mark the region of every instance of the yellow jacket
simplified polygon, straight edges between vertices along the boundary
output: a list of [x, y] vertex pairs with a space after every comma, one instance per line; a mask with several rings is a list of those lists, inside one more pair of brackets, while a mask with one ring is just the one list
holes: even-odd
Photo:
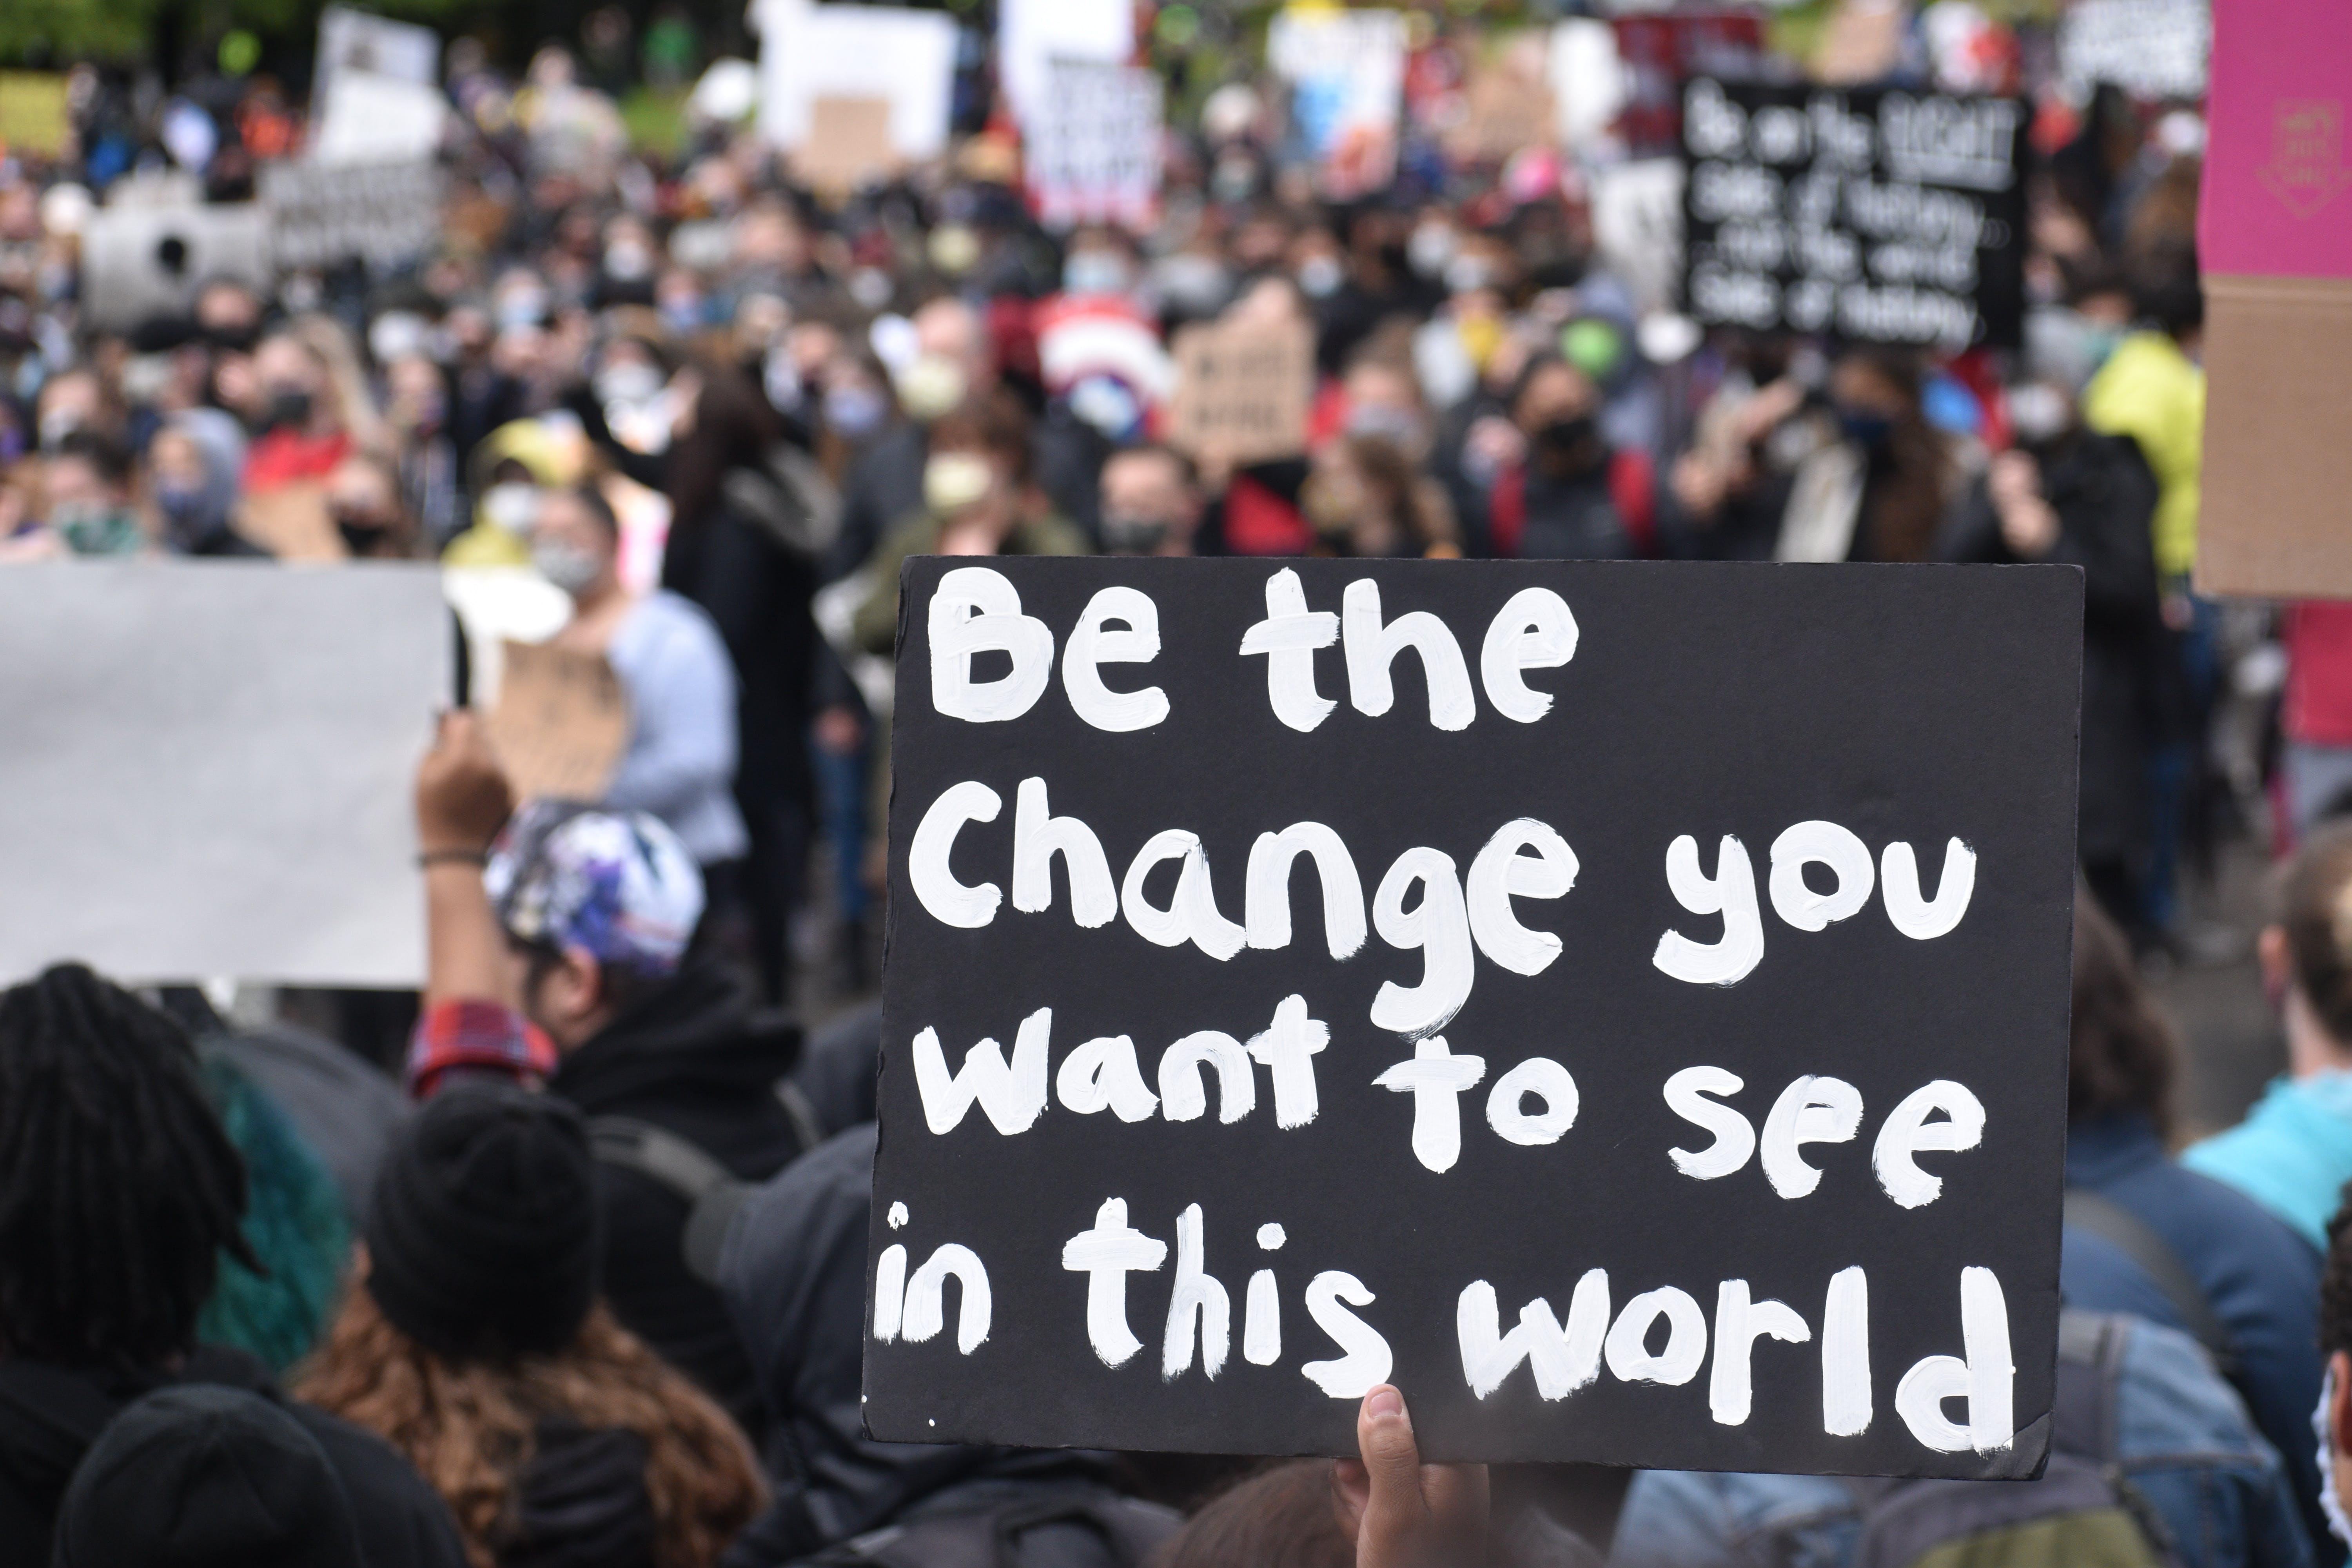
[[2185, 576], [2194, 565], [2201, 476], [2201, 433], [2206, 400], [2205, 374], [2168, 334], [2138, 331], [2125, 337], [2085, 389], [2082, 405], [2085, 423], [2096, 432], [2134, 437], [2161, 487], [2153, 521], [2154, 548], [2158, 572], [2168, 577]]

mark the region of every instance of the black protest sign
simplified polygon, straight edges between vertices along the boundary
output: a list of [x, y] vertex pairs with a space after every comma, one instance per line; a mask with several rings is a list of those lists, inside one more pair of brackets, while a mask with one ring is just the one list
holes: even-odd
[[1972, 1477], [2032, 1473], [2046, 1447], [2054, 1348], [2068, 1013], [2081, 585], [2064, 567], [919, 559], [904, 573], [890, 833], [890, 916], [866, 1362], [866, 1423], [880, 1438], [1277, 1454], [1351, 1450], [1356, 1399], [1382, 1379], [1404, 1389], [1426, 1458]]
[[1953, 353], [1979, 344], [2016, 348], [2021, 341], [2025, 237], [2023, 163], [2029, 107], [2019, 100], [1895, 90], [1745, 84], [1699, 78], [1685, 83], [1683, 100], [1686, 308], [1703, 324], [1829, 333], [1848, 341], [1928, 346]]

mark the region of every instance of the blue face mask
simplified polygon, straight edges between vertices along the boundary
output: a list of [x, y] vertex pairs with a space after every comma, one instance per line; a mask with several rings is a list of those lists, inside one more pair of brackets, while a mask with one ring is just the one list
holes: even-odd
[[822, 405], [826, 426], [849, 438], [864, 437], [879, 426], [887, 410], [880, 392], [862, 385], [845, 384], [827, 389]]
[[1066, 262], [1063, 274], [1063, 290], [1072, 294], [1112, 294], [1125, 292], [1129, 286], [1129, 271], [1123, 259], [1113, 252], [1094, 250], [1073, 253]]
[[1874, 451], [1884, 447], [1891, 437], [1894, 423], [1887, 416], [1869, 412], [1841, 408], [1838, 412], [1840, 426], [1844, 437], [1867, 450]]

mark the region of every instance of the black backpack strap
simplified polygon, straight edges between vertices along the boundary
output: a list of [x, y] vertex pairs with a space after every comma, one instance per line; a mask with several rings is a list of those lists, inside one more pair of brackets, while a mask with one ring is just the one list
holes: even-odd
[[815, 1108], [799, 1084], [788, 1076], [777, 1079], [772, 1085], [772, 1092], [792, 1124], [802, 1152], [814, 1149], [828, 1136], [828, 1131]]
[[2147, 1273], [2226, 1379], [2235, 1380], [2239, 1358], [2231, 1335], [2187, 1266], [2158, 1233], [2133, 1212], [2088, 1188], [2069, 1187], [2064, 1194], [2064, 1223], [2095, 1235], [2119, 1248]]
[[719, 1256], [729, 1224], [753, 1190], [700, 1147], [670, 1131], [634, 1118], [606, 1116], [589, 1120], [592, 1152], [600, 1163], [632, 1172], [661, 1185], [686, 1202], [690, 1211], [681, 1237], [681, 1251], [689, 1272], [703, 1284], [717, 1285]]

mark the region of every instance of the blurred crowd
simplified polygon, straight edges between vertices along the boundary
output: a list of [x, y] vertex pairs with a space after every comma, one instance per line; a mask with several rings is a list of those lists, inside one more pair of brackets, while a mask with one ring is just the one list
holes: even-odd
[[[468, 715], [450, 719], [417, 784], [434, 969], [394, 1073], [289, 1024], [236, 1027], [192, 990], [141, 997], [64, 967], [0, 998], [0, 1559], [71, 1563], [1185, 1564], [1858, 1563], [1911, 1495], [1816, 1477], [1417, 1471], [1393, 1392], [1368, 1396], [1359, 1466], [898, 1446], [866, 1438], [858, 1413], [878, 1016], [867, 1005], [812, 1034], [778, 1010], [811, 963], [853, 996], [872, 979], [898, 563], [912, 553], [2073, 563], [2087, 589], [2060, 1444], [2078, 1489], [1979, 1561], [2290, 1564], [2343, 1560], [2336, 1475], [2352, 1450], [2352, 1237], [2335, 1216], [2352, 1166], [2352, 847], [2329, 820], [2352, 805], [2352, 608], [2218, 605], [2193, 591], [2203, 387], [2194, 218], [2202, 131], [2194, 105], [2064, 90], [2015, 47], [1995, 74], [2033, 100], [2024, 347], [1950, 354], [1699, 327], [1599, 232], [1587, 164], [1549, 150], [1455, 161], [1408, 131], [1392, 184], [1328, 202], [1286, 131], [1278, 87], [1249, 71], [1176, 100], [1155, 224], [1044, 227], [1021, 194], [1018, 142], [982, 92], [949, 156], [847, 189], [821, 187], [742, 125], [689, 115], [666, 151], [633, 142], [613, 97], [630, 73], [592, 37], [581, 58], [551, 43], [511, 77], [469, 39], [447, 50], [443, 227], [425, 255], [255, 278], [197, 278], [173, 309], [101, 331], [86, 316], [82, 241], [98, 212], [172, 179], [227, 203], [305, 136], [278, 83], [209, 77], [173, 94], [80, 72], [75, 157], [0, 161], [0, 561], [149, 555], [431, 561], [553, 606], [537, 635], [607, 659], [631, 699], [632, 733], [603, 801], [518, 805]], [[2221, 837], [2265, 824], [2285, 865], [2260, 959], [2287, 1025], [2290, 1068], [2241, 1127], [2175, 1154], [2176, 1044], [2140, 973], [2198, 948], [2181, 892]], [[1295, 456], [1238, 464], [1168, 440], [1166, 345], [1202, 321], [1311, 335], [1307, 437]], [[1049, 343], [1074, 314], [1111, 322], [1136, 349], [1069, 365]], [[1460, 34], [1423, 18], [1412, 68], [1435, 77]], [[516, 594], [451, 591], [493, 637]]]

